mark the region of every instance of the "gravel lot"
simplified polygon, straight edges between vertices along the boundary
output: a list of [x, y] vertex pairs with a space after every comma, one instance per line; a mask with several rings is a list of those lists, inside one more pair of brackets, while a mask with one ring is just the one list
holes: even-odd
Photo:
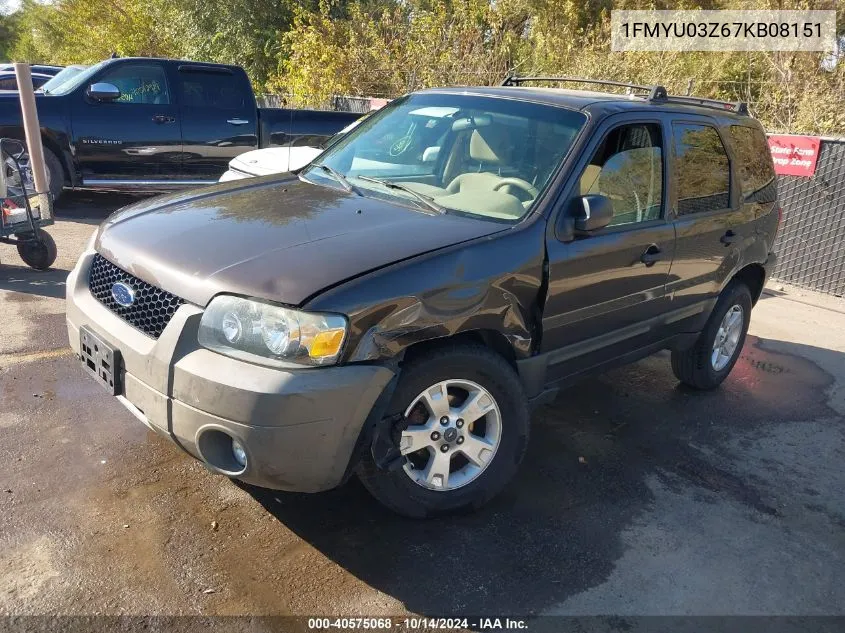
[[337, 491], [309, 496], [245, 488], [213, 474], [141, 425], [82, 371], [68, 349], [64, 319], [64, 279], [96, 224], [131, 197], [69, 194], [59, 208], [59, 222], [50, 229], [60, 248], [55, 270], [42, 273], [23, 267], [14, 249], [0, 245], [0, 461], [0, 614], [282, 614], [397, 615], [409, 612], [434, 616], [454, 614], [740, 614], [845, 615], [845, 301], [793, 291], [765, 295], [755, 309], [748, 340], [733, 374], [719, 391], [701, 394], [678, 387], [665, 353], [578, 385], [535, 413], [532, 443], [518, 478], [502, 496], [476, 515], [420, 523], [396, 517], [379, 507], [355, 480]]

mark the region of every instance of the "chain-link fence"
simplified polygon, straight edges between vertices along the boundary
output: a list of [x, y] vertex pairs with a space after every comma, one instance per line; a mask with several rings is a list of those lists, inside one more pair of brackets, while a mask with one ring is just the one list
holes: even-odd
[[782, 281], [838, 296], [845, 296], [845, 139], [833, 140], [822, 140], [815, 175], [811, 178], [792, 176], [779, 176], [778, 181], [779, 199], [784, 211], [783, 221], [774, 249], [778, 256], [778, 263], [773, 276]]

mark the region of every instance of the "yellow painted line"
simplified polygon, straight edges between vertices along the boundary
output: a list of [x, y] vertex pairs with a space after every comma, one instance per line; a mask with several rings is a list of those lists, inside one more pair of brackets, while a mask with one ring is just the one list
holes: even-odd
[[0, 354], [0, 367], [10, 365], [37, 361], [40, 360], [56, 358], [67, 356], [73, 354], [72, 348], [67, 347], [57, 349], [31, 352], [24, 352], [8, 354]]

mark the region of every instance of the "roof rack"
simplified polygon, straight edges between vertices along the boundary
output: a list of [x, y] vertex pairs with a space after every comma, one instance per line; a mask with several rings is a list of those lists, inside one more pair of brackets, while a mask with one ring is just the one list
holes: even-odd
[[748, 107], [746, 102], [733, 102], [690, 96], [672, 96], [667, 96], [664, 100], [671, 102], [683, 103], [708, 107], [735, 112], [735, 113], [749, 115]]
[[662, 86], [650, 86], [607, 80], [592, 79], [575, 77], [547, 76], [526, 76], [522, 77], [514, 75], [508, 75], [501, 84], [503, 86], [517, 86], [523, 83], [536, 81], [583, 83], [623, 87], [633, 90], [639, 90], [649, 93], [649, 99], [654, 96], [659, 98], [661, 94], [665, 96], [666, 92]]
[[538, 81], [568, 83], [582, 83], [603, 85], [628, 88], [629, 92], [636, 90], [649, 93], [645, 98], [651, 102], [671, 102], [709, 107], [747, 115], [750, 113], [746, 102], [730, 102], [691, 96], [670, 96], [665, 87], [658, 85], [642, 85], [623, 82], [574, 77], [546, 76], [526, 76], [508, 75], [502, 82], [501, 86], [518, 86], [524, 83]]

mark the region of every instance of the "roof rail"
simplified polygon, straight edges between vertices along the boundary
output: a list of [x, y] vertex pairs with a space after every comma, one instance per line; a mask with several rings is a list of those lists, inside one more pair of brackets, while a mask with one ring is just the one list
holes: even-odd
[[665, 87], [658, 85], [643, 85], [607, 80], [602, 80], [574, 77], [536, 76], [526, 76], [508, 75], [502, 82], [501, 86], [517, 86], [523, 83], [536, 81], [582, 83], [594, 84], [629, 88], [629, 90], [637, 90], [649, 93], [645, 98], [651, 102], [669, 102], [684, 103], [730, 111], [740, 114], [749, 115], [747, 103], [743, 102], [732, 102], [689, 96], [670, 96]]
[[746, 102], [733, 102], [690, 96], [676, 96], [667, 96], [662, 99], [664, 101], [696, 105], [730, 111], [740, 114], [749, 115], [748, 107]]
[[633, 90], [637, 90], [648, 92], [650, 97], [656, 92], [665, 94], [665, 89], [661, 86], [649, 86], [609, 80], [604, 80], [574, 77], [550, 76], [525, 76], [509, 75], [502, 82], [501, 86], [517, 86], [523, 83], [537, 81], [558, 82], [583, 83], [623, 87]]

